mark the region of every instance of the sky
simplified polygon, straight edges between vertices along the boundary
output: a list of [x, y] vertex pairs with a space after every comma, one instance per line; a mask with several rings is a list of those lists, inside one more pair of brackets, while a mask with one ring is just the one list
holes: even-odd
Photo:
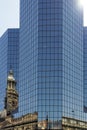
[[83, 12], [84, 20], [83, 18], [84, 22], [84, 26], [87, 26], [87, 0], [78, 0], [78, 8], [83, 8]]
[[[19, 1], [21, 0], [0, 0], [0, 35], [1, 37], [3, 33], [9, 28], [18, 28], [19, 26], [19, 4], [20, 6]], [[83, 5], [84, 9], [84, 26], [87, 26], [87, 0], [79, 0], [80, 2], [79, 3], [79, 7]]]
[[0, 36], [9, 28], [15, 28], [19, 27], [19, 0], [0, 0]]

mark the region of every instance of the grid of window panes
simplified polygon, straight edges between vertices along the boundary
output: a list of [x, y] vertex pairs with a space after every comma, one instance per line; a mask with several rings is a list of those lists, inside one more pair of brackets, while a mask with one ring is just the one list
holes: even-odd
[[86, 112], [87, 114], [87, 27], [82, 28], [84, 29], [83, 32], [83, 39], [84, 41], [83, 46], [83, 50], [84, 54], [83, 52], [84, 56], [83, 54], [84, 59], [83, 60], [84, 65], [83, 68], [84, 66], [83, 70], [84, 74], [83, 72], [84, 76], [83, 74], [84, 80], [83, 79], [84, 83], [83, 81], [84, 85], [84, 92], [83, 90], [84, 94], [83, 92], [84, 100], [84, 112]]
[[14, 76], [18, 83], [18, 70], [19, 64], [18, 66], [19, 60], [19, 29], [9, 29], [1, 36], [0, 41], [0, 91], [1, 89], [0, 94], [0, 110], [3, 110], [4, 106], [4, 99], [6, 94], [7, 80], [8, 73], [10, 69], [12, 69], [14, 73]]
[[24, 115], [24, 114], [36, 111], [38, 112], [38, 121], [44, 120], [48, 117], [49, 123], [48, 127], [54, 129], [57, 127], [61, 127], [61, 120], [62, 116], [72, 117], [75, 118], [82, 119], [83, 103], [83, 47], [83, 43], [82, 16], [82, 12], [77, 6], [75, 0], [25, 0], [27, 1], [21, 0], [21, 8], [20, 23], [21, 27], [20, 32], [20, 51], [19, 74], [20, 91], [19, 106], [19, 115]]
[[10, 69], [12, 69], [14, 74], [14, 76], [17, 82], [17, 90], [18, 88], [19, 77], [18, 79], [19, 75], [19, 29], [8, 29], [8, 52], [7, 67], [7, 68], [8, 73]]
[[38, 32], [39, 37], [38, 40], [39, 40], [38, 45], [38, 87], [37, 91], [38, 107], [39, 120], [45, 120], [47, 115], [51, 123], [50, 123], [48, 127], [51, 128], [55, 128], [56, 126], [57, 125], [61, 123], [62, 111], [62, 28], [63, 22], [62, 7], [63, 5], [61, 0], [55, 1], [57, 0], [39, 0], [39, 2], [38, 6], [39, 10], [38, 15], [39, 15], [38, 22], [39, 23]]
[[7, 84], [7, 80], [6, 82], [7, 76], [7, 56], [8, 42], [8, 32], [6, 31], [3, 35], [2, 37], [1, 35], [0, 42], [0, 112], [4, 107], [4, 102], [5, 92]]
[[36, 97], [37, 91], [37, 69], [38, 59], [37, 61], [38, 55], [38, 0], [21, 0], [20, 3], [20, 9], [21, 7], [20, 16], [20, 49], [19, 56], [20, 54], [19, 63], [19, 87], [19, 115], [24, 115], [28, 113], [31, 113], [37, 111], [37, 95]]
[[76, 4], [76, 0], [66, 0], [64, 1], [63, 2], [63, 116], [68, 117], [76, 118], [80, 120], [83, 120], [83, 20], [82, 11]]

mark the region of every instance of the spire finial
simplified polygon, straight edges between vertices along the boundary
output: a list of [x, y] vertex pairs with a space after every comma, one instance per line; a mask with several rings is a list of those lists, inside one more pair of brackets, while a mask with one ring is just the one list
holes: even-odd
[[10, 65], [10, 69], [9, 74], [13, 75], [12, 65]]
[[10, 71], [12, 69], [12, 65], [10, 65]]

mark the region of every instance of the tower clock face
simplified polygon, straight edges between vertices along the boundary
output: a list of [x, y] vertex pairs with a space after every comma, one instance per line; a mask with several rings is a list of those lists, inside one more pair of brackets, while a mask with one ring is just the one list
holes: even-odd
[[8, 95], [9, 95], [7, 99], [8, 112], [9, 111], [11, 112], [14, 111], [18, 108], [18, 96], [17, 95], [13, 93], [9, 93]]

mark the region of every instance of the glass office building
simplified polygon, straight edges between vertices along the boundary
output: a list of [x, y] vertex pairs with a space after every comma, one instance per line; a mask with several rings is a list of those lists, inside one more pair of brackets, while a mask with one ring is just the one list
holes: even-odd
[[55, 122], [57, 121], [61, 123], [62, 117], [68, 117], [75, 118], [80, 120], [84, 120], [83, 115], [83, 58], [83, 21], [82, 10], [78, 6], [75, 0], [25, 0], [27, 1], [21, 0], [20, 3], [20, 42], [19, 77], [19, 96], [20, 94], [19, 101], [19, 115], [25, 114], [27, 113], [38, 112], [38, 119], [39, 121], [43, 120], [47, 117], [50, 122], [52, 122], [49, 127], [50, 128], [55, 129]]
[[[18, 74], [19, 66], [19, 29], [8, 29], [0, 38], [0, 110], [3, 110], [4, 106], [4, 99], [6, 95], [4, 94], [6, 94], [7, 80], [7, 76], [10, 69], [12, 69], [14, 73], [14, 76], [17, 81], [18, 82], [19, 72]], [[17, 90], [18, 88], [18, 84], [17, 85]]]
[[84, 112], [86, 112], [87, 114], [87, 27], [84, 27], [83, 30], [83, 40], [84, 44], [83, 45], [83, 51], [84, 49], [83, 53], [84, 51], [83, 56], [83, 64], [84, 62], [83, 70], [84, 74], [83, 72], [84, 76], [83, 74], [84, 80], [83, 79], [84, 83], [83, 81], [84, 85], [84, 92], [83, 90], [84, 94]]

